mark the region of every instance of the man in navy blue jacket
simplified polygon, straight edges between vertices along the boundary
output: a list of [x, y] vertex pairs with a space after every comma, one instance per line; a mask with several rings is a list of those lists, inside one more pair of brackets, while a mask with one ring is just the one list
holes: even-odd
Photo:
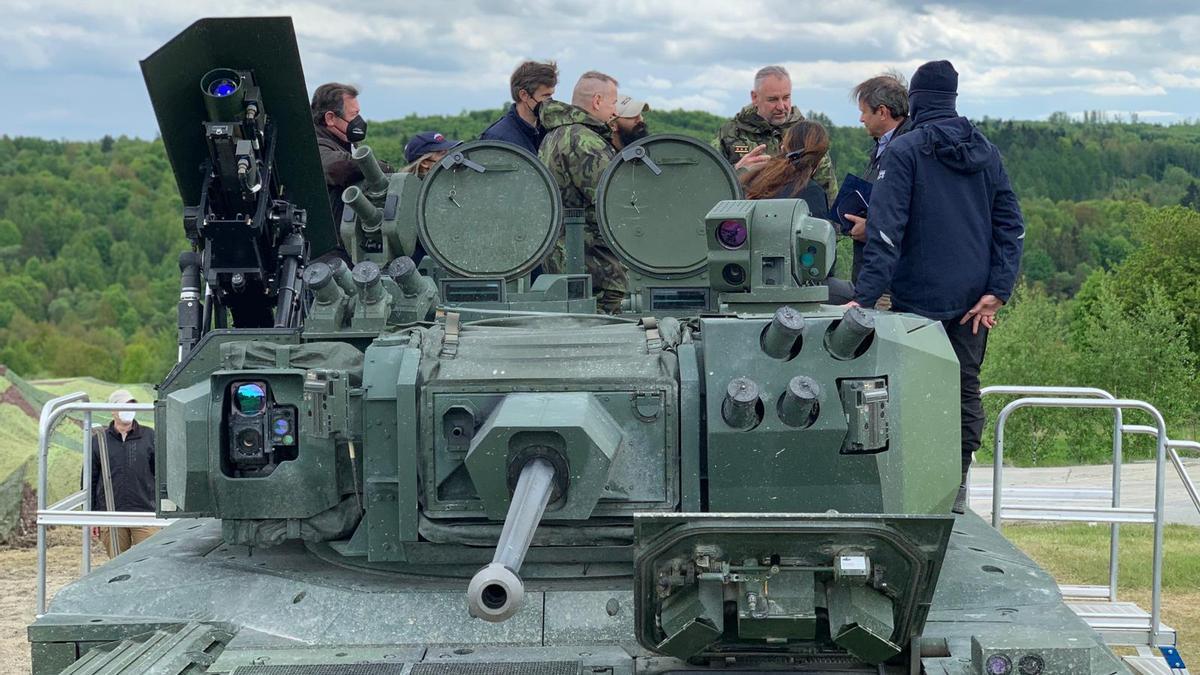
[[960, 363], [963, 482], [953, 510], [960, 514], [965, 506], [967, 471], [982, 434], [984, 416], [979, 387], [979, 372], [984, 356], [988, 330], [995, 325], [995, 313], [1009, 299], [1017, 277], [1024, 236], [1023, 217], [996, 147], [954, 108], [959, 76], [949, 61], [932, 61], [921, 66], [910, 81], [909, 99], [914, 128], [891, 142], [882, 158], [878, 177], [872, 191], [863, 266], [856, 287], [855, 305], [871, 307], [890, 286], [893, 310], [913, 313], [942, 322]]
[[540, 105], [553, 97], [557, 83], [558, 71], [555, 62], [526, 61], [517, 66], [510, 79], [510, 87], [513, 103], [503, 116], [481, 134], [480, 139], [504, 141], [521, 147], [536, 155], [545, 131], [539, 123], [537, 111]]

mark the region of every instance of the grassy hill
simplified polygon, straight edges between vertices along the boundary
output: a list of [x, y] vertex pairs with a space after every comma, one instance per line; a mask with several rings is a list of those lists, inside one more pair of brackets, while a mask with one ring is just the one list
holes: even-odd
[[[26, 381], [10, 370], [0, 366], [0, 543], [8, 542], [12, 538], [19, 519], [23, 492], [22, 484], [35, 485], [38, 477], [37, 456], [39, 416], [43, 405], [52, 398], [77, 391], [85, 391], [92, 401], [104, 401], [110, 392], [119, 386], [126, 386], [140, 401], [151, 401], [154, 397], [153, 389], [146, 385], [116, 385], [88, 377], [33, 381]], [[78, 490], [83, 461], [81, 454], [83, 415], [70, 415], [58, 425], [52, 438], [48, 464], [48, 501], [52, 503]], [[112, 416], [97, 412], [93, 417], [93, 424], [107, 424]]]

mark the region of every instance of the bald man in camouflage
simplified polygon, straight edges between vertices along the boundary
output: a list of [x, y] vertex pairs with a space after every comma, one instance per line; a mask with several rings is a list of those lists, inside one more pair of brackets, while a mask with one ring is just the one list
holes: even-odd
[[[564, 209], [583, 209], [585, 213], [585, 263], [596, 294], [599, 308], [608, 313], [617, 313], [627, 292], [627, 280], [625, 268], [600, 235], [595, 216], [595, 198], [600, 177], [616, 153], [611, 141], [613, 133], [611, 123], [615, 116], [618, 93], [616, 79], [602, 73], [591, 71], [582, 75], [574, 88], [571, 104], [553, 100], [544, 101], [539, 112], [539, 118], [546, 131], [538, 153], [559, 187]], [[548, 273], [562, 273], [565, 269], [565, 233], [560, 233], [559, 239], [545, 264]]]
[[[759, 152], [769, 157], [778, 154], [783, 137], [788, 129], [805, 118], [797, 108], [792, 105], [792, 87], [789, 73], [781, 66], [765, 66], [756, 73], [750, 104], [743, 108], [736, 116], [721, 127], [713, 144], [726, 158], [730, 163], [735, 165], [746, 156], [754, 154], [759, 145], [764, 146]], [[831, 200], [837, 193], [837, 183], [829, 156], [825, 155], [812, 178], [823, 188]]]

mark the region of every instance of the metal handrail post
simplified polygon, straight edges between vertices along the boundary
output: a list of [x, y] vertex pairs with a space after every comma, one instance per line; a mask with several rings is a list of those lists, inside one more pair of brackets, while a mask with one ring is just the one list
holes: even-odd
[[[127, 403], [117, 404], [88, 402], [86, 392], [78, 392], [53, 399], [43, 406], [39, 422], [39, 462], [38, 507], [39, 513], [45, 510], [48, 478], [47, 459], [50, 440], [50, 432], [61, 416], [74, 411], [99, 412], [129, 410], [138, 411], [152, 411], [155, 406], [151, 403]], [[38, 563], [36, 596], [37, 618], [45, 614], [46, 602], [46, 555], [45, 524], [38, 522]], [[87, 448], [85, 458], [90, 455], [90, 444]]]
[[1175, 467], [1184, 485], [1185, 491], [1187, 492], [1198, 512], [1200, 512], [1200, 496], [1185, 467], [1178, 453], [1173, 446], [1169, 450], [1171, 460]]
[[[1186, 491], [1196, 508], [1200, 513], [1200, 494], [1187, 471], [1177, 450], [1181, 449], [1194, 452], [1200, 452], [1200, 442], [1185, 440], [1166, 439], [1169, 458], [1178, 473]], [[1153, 427], [1137, 425], [1123, 426], [1124, 433], [1131, 433], [1151, 435], [1155, 435], [1156, 431]]]
[[[43, 407], [39, 418], [38, 479], [37, 503], [39, 511], [46, 508], [48, 476], [48, 451], [53, 424], [58, 418], [57, 409], [64, 404], [88, 399], [86, 392], [76, 392], [51, 399]], [[37, 615], [41, 616], [45, 612], [46, 598], [46, 527], [38, 522], [37, 529], [37, 590], [36, 595]]]
[[[1109, 400], [1115, 400], [1115, 396], [1103, 389], [1090, 387], [1020, 386], [994, 385], [981, 389], [981, 396], [991, 394], [1062, 396], [1093, 396]], [[1113, 508], [1119, 508], [1121, 504], [1121, 476], [1123, 460], [1123, 417], [1121, 408], [1114, 408], [1113, 447], [1113, 460], [1111, 501]], [[1113, 602], [1117, 601], [1119, 562], [1119, 523], [1110, 523], [1110, 534], [1109, 600]], [[994, 467], [993, 474], [993, 490], [999, 490], [1003, 487], [997, 482], [999, 473]], [[1000, 526], [995, 516], [998, 511], [995, 507], [996, 499], [993, 494], [993, 526], [999, 530]]]
[[[1164, 417], [1155, 407], [1143, 401], [1127, 399], [1106, 400], [1101, 399], [1038, 397], [1027, 397], [1012, 401], [1001, 410], [997, 422], [997, 466], [999, 466], [1003, 451], [1002, 440], [1003, 423], [1012, 412], [1023, 407], [1051, 407], [1112, 409], [1117, 408], [1142, 410], [1154, 419], [1156, 431], [1156, 471], [1154, 513], [1154, 533], [1152, 575], [1151, 638], [1157, 643], [1161, 617], [1161, 596], [1165, 491], [1165, 475], [1168, 439]], [[999, 523], [1000, 490], [993, 489], [993, 524]]]
[[[92, 411], [85, 411], [83, 427], [83, 463], [82, 482], [85, 487], [84, 510], [88, 511], [92, 510], [91, 490], [92, 472], [92, 454], [91, 449]], [[84, 526], [82, 530], [82, 541], [81, 574], [85, 575], [91, 572], [91, 538], [90, 527]]]

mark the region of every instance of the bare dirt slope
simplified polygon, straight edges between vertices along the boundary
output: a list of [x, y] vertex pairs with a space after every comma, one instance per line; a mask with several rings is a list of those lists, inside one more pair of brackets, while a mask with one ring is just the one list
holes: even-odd
[[[33, 621], [35, 613], [36, 591], [36, 547], [0, 549], [0, 673], [29, 673], [31, 667], [29, 646], [26, 635], [26, 626]], [[63, 586], [79, 577], [81, 548], [78, 528], [59, 528], [51, 531], [48, 552], [48, 598]], [[108, 561], [101, 546], [94, 541], [93, 552], [93, 564], [98, 565]]]

